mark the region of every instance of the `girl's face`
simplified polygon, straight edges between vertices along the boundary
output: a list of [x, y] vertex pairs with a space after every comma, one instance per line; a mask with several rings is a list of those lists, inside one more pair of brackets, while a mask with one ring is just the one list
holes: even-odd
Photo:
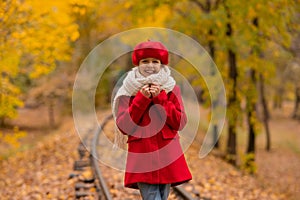
[[145, 77], [149, 76], [149, 75], [158, 73], [160, 71], [161, 67], [161, 61], [155, 58], [146, 58], [139, 61], [139, 64], [138, 68], [140, 73]]

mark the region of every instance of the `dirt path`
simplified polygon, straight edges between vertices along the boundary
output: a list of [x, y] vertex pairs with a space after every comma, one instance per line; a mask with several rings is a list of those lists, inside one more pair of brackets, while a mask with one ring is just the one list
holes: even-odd
[[285, 105], [284, 109], [273, 112], [271, 121], [270, 122], [270, 126], [272, 145], [271, 151], [267, 152], [264, 150], [265, 146], [265, 134], [260, 134], [257, 139], [257, 144], [258, 148], [257, 153], [257, 157], [258, 173], [257, 177], [263, 186], [271, 187], [280, 192], [289, 194], [288, 199], [292, 200], [296, 200], [300, 199], [300, 122], [295, 120], [291, 120], [289, 116], [291, 112], [291, 105]]

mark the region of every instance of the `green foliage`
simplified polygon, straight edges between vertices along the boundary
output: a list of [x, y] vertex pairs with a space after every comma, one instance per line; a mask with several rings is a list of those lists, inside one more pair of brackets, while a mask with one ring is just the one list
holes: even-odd
[[255, 162], [255, 154], [253, 153], [247, 153], [249, 154], [245, 154], [241, 156], [242, 160], [241, 167], [242, 170], [250, 174], [255, 174], [257, 171], [257, 166]]

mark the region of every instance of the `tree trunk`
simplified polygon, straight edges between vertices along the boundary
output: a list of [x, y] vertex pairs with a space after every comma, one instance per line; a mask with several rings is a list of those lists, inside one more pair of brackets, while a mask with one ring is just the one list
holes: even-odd
[[296, 86], [295, 89], [295, 103], [294, 107], [293, 116], [292, 114], [293, 119], [300, 119], [300, 86]]
[[[228, 133], [227, 150], [226, 150], [228, 162], [234, 165], [236, 165], [237, 158], [236, 157], [237, 152], [236, 151], [236, 139], [237, 133], [236, 128], [238, 111], [236, 109], [240, 106], [238, 105], [237, 90], [237, 80], [238, 74], [236, 60], [236, 55], [230, 47], [228, 50], [229, 72], [229, 79], [231, 83], [231, 89], [229, 90], [228, 99], [228, 104], [227, 106], [229, 114], [228, 121]], [[230, 22], [228, 22], [227, 24], [226, 35], [229, 39], [232, 39], [233, 29], [232, 31], [232, 26]], [[225, 4], [225, 7], [228, 19], [230, 21], [231, 15], [228, 7]]]
[[[249, 78], [248, 90], [246, 94], [247, 108], [247, 112], [248, 134], [248, 145], [246, 153], [246, 161], [244, 165], [248, 172], [252, 174], [255, 172], [255, 153], [256, 145], [255, 147], [256, 133], [255, 125], [257, 122], [257, 116], [255, 110], [256, 110], [257, 102], [257, 94], [256, 90], [257, 84], [256, 77], [256, 73], [255, 69], [252, 68], [250, 69]], [[260, 54], [259, 41], [257, 40], [255, 45], [253, 45], [252, 50], [252, 54], [256, 54], [258, 55]], [[258, 17], [255, 17], [252, 22], [254, 26], [258, 29], [259, 29], [259, 21]]]
[[248, 115], [247, 113], [248, 119], [247, 117], [248, 125], [248, 135], [249, 133], [248, 141], [247, 154], [251, 153], [255, 153], [255, 131], [253, 123], [251, 121], [252, 116], [253, 118], [253, 113], [252, 111], [248, 111]]
[[228, 132], [227, 151], [227, 155], [229, 163], [236, 165], [236, 136], [237, 134], [236, 130], [237, 118], [237, 113], [239, 113], [235, 110], [236, 108], [238, 103], [237, 96], [237, 75], [238, 77], [236, 62], [236, 57], [235, 53], [231, 50], [228, 51], [229, 63], [229, 78], [231, 79], [232, 83], [232, 87], [228, 95], [229, 96], [228, 103], [228, 111], [231, 112], [229, 119]]
[[[3, 116], [1, 117], [0, 115], [0, 127], [3, 127], [5, 122], [5, 117]], [[3, 96], [2, 95], [0, 91], [0, 105], [1, 105], [3, 100], [2, 99]], [[1, 81], [1, 80], [0, 79], [0, 81]], [[1, 89], [1, 88], [0, 87], [0, 89]]]
[[230, 164], [236, 165], [236, 126], [231, 124], [229, 124], [228, 129], [228, 133], [227, 150], [227, 159]]
[[263, 123], [265, 128], [266, 136], [266, 150], [269, 151], [270, 151], [271, 147], [271, 139], [269, 127], [268, 120], [269, 122], [269, 113], [266, 100], [265, 98], [264, 83], [264, 79], [262, 74], [259, 74], [259, 89], [261, 101], [263, 112]]
[[52, 96], [51, 96], [47, 98], [49, 98], [48, 112], [49, 122], [50, 129], [51, 127], [52, 129], [55, 125], [54, 109], [54, 100]]
[[4, 127], [5, 123], [5, 118], [4, 117], [0, 117], [0, 127]]
[[256, 118], [254, 111], [255, 111], [256, 104], [256, 100], [255, 98], [257, 95], [254, 96], [253, 93], [255, 89], [256, 83], [255, 74], [255, 70], [251, 69], [250, 74], [251, 83], [250, 81], [250, 87], [247, 99], [247, 113], [248, 131], [249, 136], [248, 140], [248, 144], [247, 153], [255, 153], [255, 135], [256, 137], [255, 128], [255, 122], [252, 118]]
[[[254, 117], [254, 110], [248, 110], [247, 114], [248, 130], [248, 145], [244, 163], [243, 164], [244, 169], [251, 174], [254, 174], [256, 170], [255, 163], [255, 144], [256, 136], [255, 129], [255, 125], [252, 119]], [[254, 103], [249, 103], [253, 106], [256, 106], [252, 104]]]
[[279, 86], [278, 87], [277, 89], [276, 87], [273, 103], [273, 109], [281, 109], [282, 107], [283, 97], [284, 89], [281, 85]]
[[251, 81], [249, 83], [249, 88], [246, 95], [247, 107], [247, 114], [248, 134], [248, 144], [246, 154], [245, 161], [243, 164], [243, 166], [249, 173], [254, 174], [256, 170], [255, 163], [255, 152], [256, 146], [255, 148], [256, 132], [255, 125], [257, 117], [255, 113], [256, 103], [256, 98], [257, 94], [255, 92], [256, 83], [255, 74], [255, 70], [251, 69], [250, 73], [250, 77]]
[[[219, 129], [218, 131], [218, 126], [217, 124], [213, 124], [213, 138], [214, 148], [219, 148], [218, 135]], [[210, 55], [213, 61], [214, 59], [215, 61], [215, 45], [213, 40], [209, 40], [208, 44], [209, 48]], [[212, 104], [213, 110], [215, 106], [217, 106], [217, 100], [218, 102], [217, 98]], [[213, 30], [211, 29], [210, 28], [209, 33], [210, 38], [212, 38], [213, 34]], [[211, 76], [214, 76], [215, 74], [214, 70], [211, 71]]]

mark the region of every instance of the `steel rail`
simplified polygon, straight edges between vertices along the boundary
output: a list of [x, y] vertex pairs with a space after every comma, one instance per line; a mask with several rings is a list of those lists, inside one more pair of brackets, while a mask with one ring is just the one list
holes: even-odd
[[183, 198], [183, 199], [188, 200], [195, 200], [195, 198], [191, 196], [189, 192], [186, 191], [183, 187], [179, 186], [175, 186], [174, 188], [173, 186], [173, 190]]
[[[112, 200], [109, 190], [100, 170], [98, 160], [97, 147], [99, 136], [102, 132], [104, 127], [108, 121], [112, 118], [112, 115], [109, 115], [109, 116], [105, 118], [103, 122], [97, 130], [95, 131], [91, 145], [91, 152], [90, 156], [91, 164], [93, 171], [94, 171], [95, 179], [97, 179], [99, 183], [98, 187], [98, 198], [100, 199], [104, 199], [102, 198], [103, 196], [105, 200]], [[100, 194], [102, 193], [103, 195]]]

